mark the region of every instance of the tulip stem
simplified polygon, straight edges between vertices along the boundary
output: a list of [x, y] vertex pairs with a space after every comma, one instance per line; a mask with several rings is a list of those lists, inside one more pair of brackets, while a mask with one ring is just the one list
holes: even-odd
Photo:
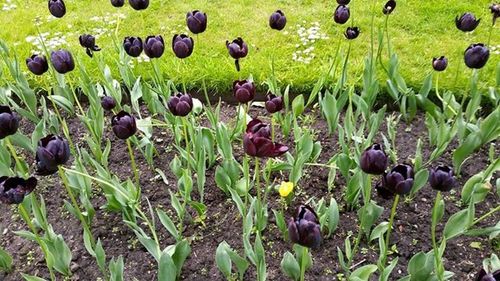
[[274, 120], [274, 114], [272, 114], [271, 117], [271, 137], [273, 144], [275, 140], [275, 135]]
[[387, 259], [388, 252], [390, 240], [390, 237], [394, 220], [395, 215], [400, 196], [399, 194], [396, 194], [391, 211], [388, 227], [386, 235], [384, 253], [382, 261], [382, 266], [386, 267], [385, 266]]
[[74, 98], [78, 108], [79, 108], [80, 114], [83, 116], [85, 116], [85, 113], [80, 103], [76, 94], [76, 88], [73, 88], [73, 87], [70, 76], [68, 79], [69, 89], [72, 94]]
[[6, 137], [4, 142], [10, 151], [13, 158], [14, 158], [16, 165], [14, 171], [15, 174], [19, 169], [23, 169], [23, 174], [25, 174], [25, 171], [23, 166], [20, 160], [19, 159], [15, 148], [10, 141], [10, 137]]
[[390, 39], [388, 28], [388, 23], [389, 15], [386, 16], [385, 25], [385, 30], [387, 38], [388, 55], [389, 59], [390, 59], [392, 54], [391, 50]]
[[186, 119], [181, 117], [183, 123], [184, 137], [186, 150], [187, 168], [189, 172], [191, 167], [191, 163], [190, 158], [191, 158], [190, 145], [188, 135], [188, 130], [189, 132], [188, 125]]
[[23, 203], [19, 204], [19, 211], [24, 221], [25, 221], [32, 232], [36, 241], [39, 245], [43, 252], [48, 270], [49, 270], [50, 278], [53, 281], [57, 280], [56, 279], [51, 265], [49, 265], [48, 256], [49, 258], [49, 253], [47, 248], [45, 244], [41, 239], [36, 229], [31, 220], [27, 211], [24, 207]]
[[442, 274], [444, 271], [440, 257], [439, 251], [436, 240], [436, 227], [438, 222], [437, 219], [437, 213], [439, 204], [442, 199], [441, 191], [438, 191], [434, 204], [432, 213], [431, 232], [432, 241], [434, 257], [435, 258], [436, 274], [438, 278], [438, 280], [442, 281], [443, 280], [443, 276]]
[[261, 201], [262, 195], [261, 196], [260, 179], [260, 161], [258, 157], [255, 157], [255, 169], [254, 173], [255, 177], [255, 185], [257, 196], [256, 215], [257, 213], [257, 230], [259, 234], [262, 229], [260, 227], [261, 219], [262, 219], [261, 215], [263, 211], [262, 210], [263, 202]]
[[238, 130], [240, 121], [241, 105], [238, 105], [237, 110], [236, 123], [233, 129], [233, 131], [231, 135], [231, 138], [230, 139], [232, 140], [234, 136], [235, 135], [237, 130]]
[[138, 188], [140, 186], [139, 175], [136, 164], [135, 160], [134, 153], [131, 143], [130, 139], [128, 139], [126, 140], [129, 154], [131, 161], [132, 169], [134, 174], [135, 182]]
[[479, 218], [473, 221], [473, 224], [472, 222], [471, 227], [475, 225], [488, 217], [493, 214], [499, 211], [500, 211], [500, 205], [497, 206], [497, 207], [491, 210], [487, 213]]
[[307, 263], [306, 262], [308, 258], [308, 248], [304, 246], [300, 246], [302, 247], [302, 256], [300, 270], [300, 281], [304, 281], [305, 279], [305, 275], [306, 267]]
[[449, 109], [451, 110], [454, 115], [457, 115], [457, 112], [450, 106], [449, 101], [447, 102], [446, 103], [439, 93], [439, 78], [440, 74], [441, 73], [437, 72], [436, 77], [436, 85], [435, 90], [437, 98], [442, 102], [443, 110], [445, 106]]

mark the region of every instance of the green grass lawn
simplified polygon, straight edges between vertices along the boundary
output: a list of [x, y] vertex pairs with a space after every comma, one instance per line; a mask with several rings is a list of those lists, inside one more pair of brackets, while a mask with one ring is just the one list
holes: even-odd
[[[164, 35], [167, 51], [159, 61], [164, 76], [177, 82], [185, 81], [190, 88], [200, 87], [203, 79], [210, 89], [221, 92], [229, 91], [234, 79], [251, 75], [260, 84], [271, 75], [270, 58], [275, 55], [276, 75], [281, 84], [292, 84], [292, 91], [303, 92], [311, 90], [315, 82], [327, 69], [339, 42], [344, 53], [347, 48], [346, 40], [342, 34], [348, 25], [359, 26], [362, 32], [359, 38], [352, 42], [352, 54], [350, 62], [350, 82], [360, 84], [364, 59], [370, 48], [371, 1], [351, 0], [351, 21], [346, 25], [336, 25], [331, 17], [337, 5], [336, 1], [252, 1], [248, 0], [180, 1], [152, 0], [149, 8], [141, 12], [135, 11], [127, 4], [121, 8], [114, 8], [108, 0], [66, 0], [67, 14], [62, 20], [51, 17], [45, 0], [10, 0], [18, 7], [9, 11], [0, 11], [0, 36], [23, 61], [37, 48], [34, 44], [37, 34], [35, 19], [40, 19], [39, 29], [52, 49], [60, 46], [71, 50], [79, 63], [83, 63], [90, 71], [97, 71], [97, 61], [85, 56], [85, 50], [78, 45], [78, 36], [83, 33], [98, 35], [97, 43], [103, 50], [96, 56], [102, 56], [117, 76], [116, 62], [118, 54], [113, 45], [113, 39], [116, 34], [120, 45], [124, 36]], [[449, 58], [450, 66], [440, 79], [441, 86], [458, 92], [466, 87], [471, 72], [463, 63], [463, 52], [470, 43], [487, 42], [492, 17], [488, 8], [491, 0], [460, 1], [456, 0], [408, 0], [398, 2], [398, 6], [389, 19], [389, 29], [393, 49], [399, 56], [402, 74], [410, 86], [419, 88], [425, 76], [432, 70], [431, 61], [433, 56], [445, 55]], [[177, 33], [187, 33], [185, 22], [186, 12], [195, 9], [204, 10], [208, 16], [208, 30], [195, 38], [195, 50], [193, 55], [182, 62], [176, 58], [171, 50], [172, 36]], [[494, 28], [491, 42], [493, 47], [488, 65], [481, 71], [482, 86], [493, 86], [495, 79], [495, 70], [500, 58], [500, 22]], [[233, 39], [240, 35], [249, 45], [249, 55], [241, 61], [242, 70], [239, 75], [235, 70], [233, 60], [228, 56], [224, 41]], [[472, 34], [465, 34], [455, 28], [454, 17], [466, 11], [474, 12], [483, 21]], [[282, 33], [268, 28], [268, 17], [275, 9], [283, 9], [288, 19], [288, 24]], [[152, 73], [151, 63], [132, 59], [135, 73], [148, 78]], [[375, 23], [376, 29], [384, 25], [384, 17], [381, 11], [385, 1], [377, 1]], [[300, 29], [304, 38], [309, 36], [308, 30], [317, 36], [316, 40], [302, 45]], [[34, 83], [41, 83], [40, 79], [29, 76]], [[379, 78], [383, 82], [386, 78], [380, 73]], [[51, 79], [48, 74], [41, 79]], [[384, 62], [388, 58], [384, 51]]]

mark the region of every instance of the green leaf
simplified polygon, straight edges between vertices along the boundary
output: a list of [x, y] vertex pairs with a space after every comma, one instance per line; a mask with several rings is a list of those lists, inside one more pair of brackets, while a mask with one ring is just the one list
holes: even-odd
[[298, 95], [300, 96], [295, 97], [292, 103], [292, 108], [294, 116], [297, 117], [303, 113], [304, 109], [304, 99], [303, 95]]
[[191, 248], [188, 241], [185, 239], [176, 244], [175, 246], [175, 250], [172, 256], [172, 261], [173, 259], [175, 266], [176, 264], [177, 272], [177, 277], [180, 277], [181, 271], [182, 273], [182, 268], [185, 261], [190, 254], [191, 252]]
[[225, 277], [227, 279], [231, 278], [231, 273], [232, 263], [228, 253], [227, 252], [228, 247], [229, 249], [229, 245], [224, 241], [222, 242], [221, 242], [217, 248], [215, 258], [217, 267], [222, 273]]
[[163, 210], [159, 209], [157, 209], [157, 214], [162, 224], [173, 237], [177, 240], [180, 238], [179, 235], [178, 231], [175, 225], [171, 219]]
[[382, 222], [374, 228], [370, 236], [370, 242], [380, 237], [387, 231], [388, 227], [388, 222], [384, 221], [385, 222]]
[[0, 269], [4, 270], [2, 271], [10, 272], [12, 267], [12, 263], [13, 259], [12, 258], [4, 249], [0, 248]]
[[158, 281], [176, 281], [177, 273], [177, 269], [172, 258], [168, 253], [164, 251], [161, 255], [159, 262], [158, 275]]
[[426, 169], [422, 169], [415, 174], [415, 178], [414, 183], [411, 190], [411, 194], [413, 195], [417, 193], [422, 187], [424, 187], [428, 180], [429, 176], [429, 171]]
[[371, 275], [377, 270], [377, 266], [372, 264], [368, 265], [366, 265], [355, 270], [350, 276], [350, 281], [368, 281]]
[[23, 274], [21, 274], [23, 278], [27, 281], [45, 281], [47, 280], [36, 276], [33, 276], [22, 273]]
[[284, 255], [282, 260], [281, 263], [281, 268], [283, 272], [284, 272], [286, 276], [294, 280], [299, 280], [300, 276], [300, 268], [299, 264], [295, 258], [294, 255], [287, 251]]
[[408, 264], [407, 268], [409, 273], [411, 277], [410, 281], [415, 281], [428, 280], [431, 274], [434, 269], [434, 254], [426, 254], [422, 252], [419, 252], [411, 258]]
[[461, 234], [471, 225], [474, 217], [474, 204], [470, 203], [468, 208], [460, 211], [452, 215], [448, 220], [445, 226], [444, 231], [444, 237], [448, 240]]
[[332, 197], [330, 200], [330, 205], [328, 209], [328, 237], [335, 231], [338, 225], [339, 221], [339, 212], [338, 205], [335, 199]]

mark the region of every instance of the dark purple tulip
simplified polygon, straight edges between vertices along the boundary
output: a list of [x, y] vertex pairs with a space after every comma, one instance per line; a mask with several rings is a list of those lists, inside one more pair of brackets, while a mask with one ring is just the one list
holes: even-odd
[[167, 105], [169, 109], [174, 116], [182, 116], [180, 117], [186, 116], [191, 112], [193, 107], [193, 103], [191, 95], [187, 94], [185, 94], [177, 93], [177, 95], [171, 97], [168, 102]]
[[277, 10], [271, 15], [269, 20], [269, 24], [272, 29], [279, 30], [283, 30], [286, 25], [287, 21], [285, 14], [280, 10]]
[[487, 273], [484, 269], [481, 269], [478, 274], [475, 280], [478, 281], [500, 281], [500, 270], [497, 270], [491, 273]]
[[366, 173], [375, 175], [379, 175], [384, 173], [388, 165], [388, 158], [380, 144], [376, 143], [366, 149], [362, 154], [360, 160], [360, 166], [362, 170]]
[[123, 46], [125, 51], [129, 56], [134, 57], [139, 57], [143, 50], [143, 43], [141, 38], [139, 37], [125, 37], [124, 39]]
[[245, 153], [250, 156], [259, 157], [276, 157], [282, 155], [288, 151], [288, 147], [284, 145], [272, 142], [271, 137], [271, 133], [269, 125], [264, 123], [257, 119], [253, 119], [247, 126], [246, 132], [244, 136], [243, 144]]
[[305, 205], [301, 205], [297, 210], [296, 216], [290, 219], [288, 223], [288, 230], [290, 239], [292, 242], [308, 248], [318, 248], [322, 240], [319, 220], [317, 215], [311, 207]]
[[337, 0], [337, 3], [340, 5], [346, 5], [350, 3], [350, 0]]
[[62, 49], [59, 50], [51, 52], [51, 62], [54, 68], [58, 73], [63, 74], [64, 74], [73, 70], [74, 70], [75, 66], [73, 58], [70, 52], [66, 50]]
[[490, 6], [490, 10], [492, 14], [493, 18], [491, 19], [493, 20], [492, 24], [495, 25], [496, 21], [497, 18], [500, 17], [500, 4], [498, 3], [494, 4], [491, 4]]
[[207, 15], [201, 11], [197, 10], [193, 10], [195, 11], [189, 12], [187, 13], [186, 17], [186, 21], [188, 28], [192, 33], [197, 34], [201, 33], [205, 31], [207, 27]]
[[50, 12], [54, 17], [61, 18], [65, 15], [66, 11], [66, 9], [65, 4], [63, 0], [49, 0], [48, 3], [48, 7]]
[[12, 177], [2, 176], [0, 179], [0, 202], [7, 204], [20, 204], [28, 194], [32, 192], [35, 188], [37, 184], [37, 181], [35, 177], [31, 177], [27, 179], [16, 177]]
[[447, 68], [448, 64], [448, 59], [444, 56], [442, 56], [438, 58], [433, 58], [432, 65], [434, 69], [434, 70], [439, 72], [443, 71]]
[[181, 35], [175, 34], [172, 40], [172, 49], [174, 53], [177, 57], [182, 59], [185, 58], [189, 57], [192, 53], [194, 48], [194, 40], [190, 37], [189, 36], [184, 34], [179, 34]]
[[45, 56], [41, 55], [37, 55], [35, 54], [28, 58], [26, 60], [26, 64], [28, 68], [33, 74], [37, 75], [41, 75], [48, 71], [48, 63]]
[[68, 142], [63, 138], [59, 136], [55, 135], [49, 135], [41, 139], [38, 143], [38, 147], [36, 153], [36, 157], [37, 169], [36, 173], [39, 175], [50, 175], [58, 171], [58, 166], [63, 165], [69, 160], [70, 154], [70, 150]]
[[164, 49], [165, 48], [163, 39], [161, 35], [157, 35], [159, 36], [148, 36], [145, 41], [144, 46], [144, 51], [146, 55], [150, 58], [159, 58], [163, 55]]
[[413, 185], [413, 178], [414, 176], [412, 167], [406, 164], [399, 164], [392, 169], [389, 173], [385, 173], [382, 177], [382, 185], [376, 187], [381, 196], [384, 197], [384, 195], [390, 194], [394, 195], [395, 194], [403, 195], [409, 193]]
[[474, 30], [479, 24], [480, 23], [480, 19], [476, 19], [476, 18], [473, 13], [468, 12], [466, 13], [465, 13], [459, 17], [457, 16], [455, 20], [456, 26], [458, 29], [464, 32], [470, 32]]
[[234, 58], [234, 59], [238, 59], [246, 57], [248, 53], [248, 47], [241, 37], [238, 37], [238, 38], [232, 41], [233, 42], [226, 41], [226, 46], [229, 52], [230, 56]]
[[473, 44], [468, 47], [464, 53], [464, 60], [467, 67], [475, 69], [479, 69], [485, 66], [489, 58], [490, 52], [488, 48], [483, 44], [481, 43], [477, 43], [479, 44]]
[[136, 10], [143, 10], [148, 8], [149, 4], [149, 0], [129, 0], [129, 3], [132, 8]]
[[336, 9], [334, 15], [334, 21], [339, 24], [343, 24], [347, 22], [349, 20], [350, 16], [350, 11], [348, 6], [344, 5], [339, 5]]
[[268, 94], [267, 96], [267, 100], [265, 104], [265, 107], [268, 112], [271, 113], [271, 114], [282, 110], [284, 107], [283, 97], [281, 96], [277, 96], [273, 94]]
[[116, 100], [111, 96], [104, 96], [101, 100], [101, 105], [105, 110], [110, 111], [116, 107]]
[[344, 34], [347, 39], [351, 40], [355, 39], [359, 36], [360, 32], [359, 28], [357, 27], [348, 27], [345, 32]]
[[16, 133], [19, 127], [19, 119], [16, 113], [11, 111], [11, 109], [7, 106], [0, 105], [0, 139], [2, 139], [10, 135], [12, 135]]
[[95, 37], [92, 35], [88, 34], [84, 34], [79, 37], [79, 39], [80, 45], [85, 48], [86, 48], [86, 52], [89, 57], [92, 57], [94, 51], [98, 51], [102, 50], [95, 44]]
[[135, 134], [137, 130], [135, 117], [124, 111], [122, 111], [115, 115], [113, 116], [111, 120], [112, 129], [115, 135], [120, 139], [127, 139]]
[[390, 0], [384, 5], [383, 9], [383, 13], [386, 15], [388, 15], [392, 13], [395, 9], [397, 4], [396, 1], [392, 0]]
[[120, 7], [124, 6], [124, 0], [111, 0], [111, 4], [115, 7]]
[[446, 192], [450, 191], [454, 186], [455, 185], [455, 181], [453, 169], [447, 166], [439, 166], [434, 169], [431, 169], [430, 172], [429, 182], [431, 186], [433, 189], [441, 191]]
[[246, 103], [254, 99], [255, 95], [255, 91], [256, 91], [254, 83], [252, 81], [244, 80], [237, 80], [233, 82], [233, 94], [236, 99], [239, 103]]

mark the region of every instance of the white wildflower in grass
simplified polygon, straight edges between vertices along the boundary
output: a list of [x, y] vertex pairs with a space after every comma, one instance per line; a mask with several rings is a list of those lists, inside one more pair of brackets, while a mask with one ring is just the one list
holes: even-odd
[[6, 0], [2, 7], [2, 10], [5, 11], [9, 11], [13, 10], [17, 8], [17, 5], [11, 2], [14, 2], [11, 0]]
[[320, 40], [324, 40], [329, 39], [327, 35], [321, 32], [321, 28], [319, 22], [314, 22], [309, 25], [308, 26], [306, 21], [303, 21], [303, 25], [299, 24], [297, 26], [297, 34], [300, 44], [296, 44], [295, 46], [297, 50], [292, 54], [292, 59], [295, 61], [300, 62], [305, 64], [309, 64], [315, 58], [314, 49], [314, 44]]

